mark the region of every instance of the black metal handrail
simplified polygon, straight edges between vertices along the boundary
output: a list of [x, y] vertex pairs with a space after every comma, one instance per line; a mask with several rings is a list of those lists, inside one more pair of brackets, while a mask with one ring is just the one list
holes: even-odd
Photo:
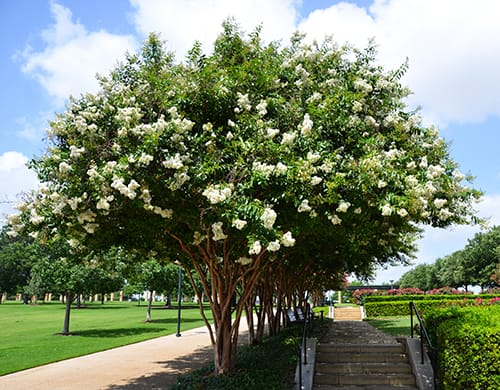
[[413, 314], [414, 312], [419, 323], [420, 346], [421, 358], [421, 364], [424, 364], [424, 353], [425, 352], [424, 344], [427, 344], [427, 352], [430, 359], [433, 371], [434, 387], [437, 388], [437, 349], [433, 346], [427, 331], [424, 325], [423, 321], [417, 308], [413, 301], [409, 302], [410, 308], [410, 316], [411, 338], [415, 337], [414, 336], [414, 327]]
[[302, 325], [301, 340], [298, 353], [299, 357], [299, 365], [298, 363], [299, 371], [299, 378], [298, 388], [301, 389], [303, 388], [303, 384], [302, 365], [307, 365], [307, 341], [308, 333], [310, 326], [312, 322], [312, 317], [309, 313], [309, 307], [307, 307], [306, 312]]

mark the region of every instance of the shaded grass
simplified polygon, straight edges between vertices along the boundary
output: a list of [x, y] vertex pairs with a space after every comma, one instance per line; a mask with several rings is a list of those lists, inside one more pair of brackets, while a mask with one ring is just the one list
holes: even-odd
[[376, 317], [368, 318], [367, 321], [373, 326], [392, 336], [401, 336], [405, 337], [411, 335], [410, 322], [410, 316], [392, 316], [390, 317]]
[[[71, 312], [70, 336], [61, 336], [65, 309], [62, 303], [46, 303], [39, 305], [26, 305], [16, 302], [7, 302], [0, 305], [0, 375], [95, 352], [171, 334], [177, 333], [177, 310], [162, 309], [164, 304], [156, 304], [152, 313], [152, 322], [146, 324], [146, 305], [139, 306], [135, 303], [124, 302], [90, 303], [83, 309], [73, 308]], [[198, 309], [182, 309], [181, 331], [204, 326]]]

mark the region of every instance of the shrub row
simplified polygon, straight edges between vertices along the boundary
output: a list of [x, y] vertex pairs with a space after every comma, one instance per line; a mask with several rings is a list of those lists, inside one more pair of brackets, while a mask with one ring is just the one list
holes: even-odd
[[[454, 296], [445, 296], [445, 299], [436, 300], [435, 298], [420, 300], [413, 300], [419, 312], [424, 313], [431, 309], [459, 306], [472, 306], [487, 303], [492, 303], [499, 299], [498, 296], [492, 297], [483, 297], [483, 296], [472, 299], [468, 297], [462, 297], [458, 299]], [[394, 300], [392, 301], [386, 301], [374, 302], [366, 301], [364, 306], [366, 315], [370, 317], [402, 316], [411, 314], [409, 306], [410, 300]]]
[[465, 389], [474, 389], [495, 390], [500, 388], [500, 304], [469, 307], [449, 307], [442, 309], [426, 310], [424, 317], [426, 326], [430, 336], [438, 350], [438, 361], [439, 365], [438, 376], [441, 388], [446, 390]]
[[452, 295], [450, 294], [428, 295], [420, 295], [397, 295], [393, 296], [383, 295], [385, 296], [379, 295], [366, 296], [364, 299], [364, 303], [371, 302], [381, 302], [404, 301], [433, 300], [452, 300], [471, 299], [475, 299], [480, 298], [484, 300], [495, 298], [500, 296], [500, 294], [481, 294], [477, 295], [467, 294], [456, 294]]

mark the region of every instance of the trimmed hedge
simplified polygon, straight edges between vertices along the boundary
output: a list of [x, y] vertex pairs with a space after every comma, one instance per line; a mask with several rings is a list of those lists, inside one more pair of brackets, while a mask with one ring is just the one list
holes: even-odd
[[404, 301], [433, 300], [446, 300], [475, 299], [480, 298], [484, 300], [491, 299], [496, 297], [500, 297], [500, 294], [480, 294], [476, 295], [465, 293], [463, 294], [444, 294], [424, 295], [420, 294], [416, 295], [391, 295], [393, 296], [385, 295], [384, 296], [378, 295], [367, 296], [363, 299], [365, 303], [370, 302], [381, 302]]
[[438, 357], [439, 367], [438, 376], [441, 388], [446, 390], [467, 389], [495, 390], [500, 388], [500, 304], [460, 308], [453, 307], [437, 310], [428, 310], [425, 314], [426, 329], [438, 350]]
[[[498, 298], [498, 295], [486, 298], [486, 294], [479, 297], [480, 298], [465, 296], [458, 299], [454, 296], [443, 295], [439, 300], [433, 298], [421, 300], [413, 300], [419, 312], [423, 313], [433, 309], [457, 306], [471, 306], [476, 305], [485, 300], [490, 299]], [[394, 300], [390, 301], [379, 301], [374, 302], [366, 301], [364, 306], [367, 317], [405, 316], [410, 314], [409, 304], [411, 300]]]

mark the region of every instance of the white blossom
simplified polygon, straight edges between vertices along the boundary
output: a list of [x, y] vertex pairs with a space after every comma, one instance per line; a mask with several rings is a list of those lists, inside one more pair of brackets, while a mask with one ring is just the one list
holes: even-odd
[[391, 206], [387, 204], [385, 204], [382, 208], [382, 216], [389, 216], [391, 215], [393, 211]]
[[443, 220], [441, 221], [446, 221], [449, 217], [453, 216], [453, 213], [448, 210], [450, 209], [446, 208], [441, 208], [438, 214], [439, 219]]
[[92, 234], [94, 234], [96, 229], [99, 225], [94, 223], [90, 223], [83, 226], [87, 233]]
[[387, 186], [387, 182], [384, 182], [386, 181], [380, 179], [378, 182], [377, 187], [381, 189], [386, 187]]
[[433, 202], [436, 208], [440, 209], [447, 203], [447, 199], [442, 199], [438, 198], [433, 201], [435, 202]]
[[256, 240], [258, 241], [254, 241], [251, 248], [249, 250], [249, 254], [252, 255], [257, 255], [261, 253], [262, 247], [260, 241]]
[[154, 157], [148, 154], [144, 153], [142, 153], [138, 161], [141, 165], [145, 165], [146, 166], [148, 165], [153, 161]]
[[439, 178], [445, 171], [445, 169], [439, 165], [429, 165], [428, 170], [427, 177], [428, 179]]
[[72, 171], [72, 167], [67, 163], [63, 161], [63, 162], [60, 163], [58, 168], [60, 173], [64, 174], [69, 172]]
[[262, 100], [256, 107], [256, 109], [258, 113], [258, 115], [262, 117], [266, 115], [267, 111], [267, 102], [264, 100]]
[[237, 92], [237, 96], [238, 98], [237, 102], [240, 109], [243, 109], [249, 111], [251, 110], [251, 106], [248, 94], [242, 94], [239, 92]]
[[354, 209], [354, 214], [359, 214], [357, 215], [361, 214], [362, 210], [361, 207], [357, 207], [359, 208]]
[[321, 183], [323, 179], [320, 177], [316, 176], [312, 176], [311, 179], [311, 185], [314, 186], [315, 186]]
[[273, 209], [269, 208], [265, 208], [264, 212], [263, 213], [260, 218], [263, 223], [263, 226], [267, 229], [272, 229], [277, 217], [276, 213]]
[[295, 132], [286, 132], [288, 133], [284, 133], [282, 139], [281, 144], [284, 145], [292, 145], [294, 142], [297, 135], [297, 133]]
[[345, 201], [341, 201], [339, 204], [339, 205], [336, 210], [338, 212], [343, 212], [343, 213], [347, 212], [347, 211], [351, 205], [350, 203]]
[[276, 165], [275, 170], [277, 175], [280, 175], [285, 174], [288, 168], [286, 165], [280, 162], [279, 161]]
[[193, 237], [193, 243], [194, 245], [198, 245], [206, 239], [206, 235], [204, 235], [201, 233], [197, 231], [195, 231]]
[[212, 231], [213, 235], [212, 237], [214, 241], [224, 240], [227, 236], [226, 233], [225, 235], [222, 228], [223, 222], [216, 222], [211, 225], [212, 227]]
[[86, 210], [78, 215], [77, 218], [78, 222], [83, 225], [86, 222], [94, 222], [96, 216], [98, 216], [94, 212], [90, 210]]
[[353, 84], [356, 90], [367, 93], [371, 92], [373, 90], [372, 86], [365, 80], [360, 78], [356, 80], [355, 80]]
[[281, 132], [277, 129], [272, 128], [268, 128], [266, 131], [266, 136], [271, 139], [275, 137], [276, 135], [280, 133]]
[[253, 259], [248, 257], [240, 257], [235, 261], [243, 266], [251, 264], [253, 261]]
[[292, 236], [291, 232], [287, 231], [282, 237], [281, 242], [285, 247], [292, 247], [294, 246], [296, 241]]
[[397, 214], [403, 218], [407, 216], [408, 214], [407, 210], [404, 208], [400, 208], [399, 210], [398, 208]]
[[338, 225], [342, 223], [342, 219], [340, 218], [335, 214], [333, 215], [329, 215], [328, 218], [331, 222], [334, 225]]
[[77, 248], [80, 244], [80, 243], [77, 239], [73, 238], [68, 240], [67, 239], [67, 243], [73, 248]]
[[232, 193], [232, 190], [230, 186], [224, 187], [219, 186], [221, 185], [211, 185], [203, 191], [202, 195], [208, 199], [211, 204], [215, 204], [220, 203], [224, 201], [230, 197]]
[[275, 252], [279, 250], [280, 248], [280, 244], [279, 240], [275, 240], [268, 243], [267, 250], [271, 252]]
[[309, 114], [307, 112], [304, 116], [303, 121], [299, 127], [300, 133], [303, 135], [309, 135], [311, 132], [313, 126], [313, 122], [310, 118]]
[[30, 218], [29, 220], [32, 224], [37, 225], [38, 225], [44, 221], [44, 217], [37, 214], [37, 213], [36, 209], [32, 209], [30, 213]]
[[72, 145], [70, 147], [70, 158], [76, 159], [82, 155], [85, 151], [85, 149], [84, 147], [78, 148], [76, 146]]
[[239, 219], [237, 219], [233, 221], [232, 226], [239, 230], [241, 230], [247, 225], [247, 221]]
[[176, 155], [168, 158], [161, 164], [166, 168], [173, 169], [181, 169], [179, 168], [183, 167], [183, 163], [179, 153], [176, 153]]
[[158, 215], [165, 219], [169, 219], [172, 218], [173, 214], [173, 210], [169, 209], [162, 209], [162, 208], [158, 206], [154, 206], [153, 208], [153, 212]]
[[307, 155], [307, 160], [313, 164], [320, 160], [321, 156], [319, 153], [308, 152]]
[[298, 211], [299, 213], [304, 212], [312, 211], [310, 210], [312, 209], [309, 204], [309, 200], [306, 199], [301, 202], [301, 203], [298, 207]]

